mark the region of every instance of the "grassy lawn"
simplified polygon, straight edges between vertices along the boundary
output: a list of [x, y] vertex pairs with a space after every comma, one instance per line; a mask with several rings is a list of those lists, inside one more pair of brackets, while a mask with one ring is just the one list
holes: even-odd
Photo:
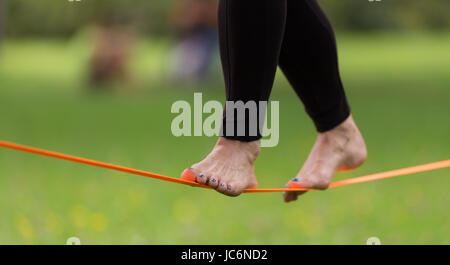
[[[8, 150], [0, 149], [0, 243], [23, 243], [64, 244], [68, 237], [77, 236], [83, 243], [208, 244], [364, 244], [368, 237], [378, 236], [384, 244], [450, 243], [450, 168], [307, 194], [296, 203], [283, 204], [280, 194], [250, 194], [230, 199], [214, 192]], [[206, 99], [224, 100], [223, 86], [220, 79], [196, 86], [176, 84], [164, 80], [164, 60], [168, 45], [163, 41], [142, 41], [136, 48], [131, 67], [135, 74], [131, 85], [110, 93], [94, 94], [88, 93], [84, 79], [85, 66], [89, 50], [81, 38], [70, 41], [28, 40], [12, 40], [5, 42], [0, 51], [0, 139], [25, 144], [177, 177], [183, 169], [206, 155], [216, 139], [207, 137], [173, 137], [170, 130], [171, 120], [176, 116], [170, 113], [171, 104], [180, 98], [193, 102], [193, 91], [203, 92]], [[341, 69], [355, 118], [367, 142], [369, 157], [365, 165], [356, 171], [336, 175], [335, 180], [442, 160], [450, 157], [450, 34], [422, 35], [377, 34], [368, 36], [341, 35], [339, 39]], [[315, 134], [312, 124], [283, 76], [279, 73], [270, 99], [280, 101], [280, 141], [277, 147], [264, 149], [256, 164], [260, 187], [282, 187], [300, 168], [314, 142]]]

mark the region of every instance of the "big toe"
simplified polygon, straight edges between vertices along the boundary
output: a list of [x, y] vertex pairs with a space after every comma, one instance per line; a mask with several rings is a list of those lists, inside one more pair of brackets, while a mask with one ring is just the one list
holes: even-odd
[[208, 180], [207, 176], [204, 175], [206, 174], [201, 173], [197, 173], [195, 169], [191, 168], [187, 168], [189, 169], [184, 170], [181, 176], [182, 179], [187, 181], [194, 182], [201, 184], [206, 184]]
[[192, 168], [188, 168], [184, 170], [181, 175], [181, 179], [192, 182], [196, 182], [196, 178], [197, 176], [195, 172], [194, 172]]
[[294, 178], [290, 180], [289, 181], [287, 185], [288, 188], [306, 188], [306, 186], [301, 179], [297, 178]]
[[[304, 193], [308, 190], [303, 190], [305, 191], [292, 191], [284, 192], [283, 194], [283, 198], [285, 202], [288, 202], [297, 200], [299, 195], [305, 194]], [[292, 179], [287, 183], [285, 187], [288, 188], [295, 188], [299, 189], [303, 188], [307, 188], [307, 185], [300, 180], [302, 179], [297, 178], [293, 178], [295, 179]]]

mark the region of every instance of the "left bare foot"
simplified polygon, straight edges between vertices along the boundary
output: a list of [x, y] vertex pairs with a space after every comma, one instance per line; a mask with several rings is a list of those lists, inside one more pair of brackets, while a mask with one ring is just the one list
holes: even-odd
[[[193, 165], [182, 174], [183, 179], [194, 181], [211, 187], [215, 189], [219, 192], [229, 196], [238, 196], [247, 188], [254, 188], [257, 184], [257, 180], [254, 171], [254, 164], [260, 152], [260, 141], [242, 142], [220, 137], [215, 146], [209, 155], [199, 163]], [[191, 175], [186, 171], [190, 171]]]
[[[315, 144], [306, 161], [302, 168], [296, 177], [288, 182], [287, 187], [292, 188], [298, 188], [302, 187], [318, 189], [322, 190], [327, 189], [335, 172], [341, 170], [349, 170], [354, 169], [363, 164], [367, 156], [366, 146], [363, 138], [351, 115], [349, 118], [332, 130], [319, 134]], [[297, 200], [298, 196], [304, 194], [305, 190], [301, 192], [286, 192], [283, 196], [285, 202]]]

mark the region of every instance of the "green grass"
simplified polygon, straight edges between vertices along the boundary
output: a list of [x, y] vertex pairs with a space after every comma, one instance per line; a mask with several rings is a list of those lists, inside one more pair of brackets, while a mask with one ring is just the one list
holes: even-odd
[[[450, 244], [450, 192], [450, 169], [445, 169], [334, 189], [324, 192], [311, 192], [295, 203], [283, 204], [280, 194], [257, 194], [228, 198], [213, 192], [4, 149], [0, 149], [0, 243], [21, 243], [64, 244], [68, 237], [78, 236], [84, 244], [113, 243], [181, 244], [185, 243], [206, 244], [364, 244], [368, 237], [378, 236], [384, 244]], [[178, 99], [193, 101], [193, 91], [202, 91], [208, 99], [224, 100], [221, 79], [197, 87], [179, 85], [164, 81], [162, 65], [167, 47], [164, 41], [143, 41], [137, 46], [132, 65], [135, 74], [133, 84], [117, 92], [96, 95], [87, 93], [84, 80], [84, 71], [89, 50], [82, 39], [69, 42], [37, 40], [12, 40], [5, 42], [0, 54], [0, 139], [16, 142], [177, 177], [184, 168], [207, 154], [216, 139], [205, 137], [173, 137], [170, 132], [171, 104]], [[369, 152], [368, 160], [363, 167], [353, 172], [337, 174], [335, 180], [442, 160], [450, 159], [450, 34], [428, 35], [404, 35], [380, 34], [368, 36], [340, 36], [339, 42], [342, 73], [355, 118], [366, 139]], [[299, 170], [314, 141], [314, 128], [282, 75], [278, 75], [271, 99], [281, 101], [280, 142], [277, 147], [264, 149], [256, 164], [260, 187], [280, 187]]]

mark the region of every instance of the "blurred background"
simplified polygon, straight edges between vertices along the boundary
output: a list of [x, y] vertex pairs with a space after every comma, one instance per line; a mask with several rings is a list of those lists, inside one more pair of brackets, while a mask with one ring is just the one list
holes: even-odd
[[[0, 0], [0, 139], [90, 158], [176, 177], [184, 168], [201, 159], [208, 153], [216, 139], [205, 137], [173, 137], [170, 130], [171, 121], [176, 115], [169, 112], [173, 102], [181, 99], [193, 102], [193, 92], [203, 92], [204, 101], [213, 99], [224, 102], [224, 89], [217, 49], [216, 0], [110, 0], [54, 1]], [[280, 194], [258, 194], [229, 198], [212, 192], [8, 150], [0, 149], [0, 244], [64, 244], [69, 237], [76, 236], [85, 244], [362, 244], [370, 237], [378, 236], [383, 244], [450, 244], [450, 192], [450, 171], [446, 169], [335, 189], [324, 192], [311, 192], [294, 204], [283, 204]], [[336, 174], [335, 180], [448, 159], [450, 146], [450, 2], [446, 0], [405, 0], [373, 2], [360, 0], [322, 1], [322, 5], [336, 29], [342, 75], [355, 118], [367, 141], [369, 156], [365, 166], [353, 172]], [[300, 168], [314, 142], [315, 131], [302, 106], [282, 74], [278, 73], [271, 99], [280, 101], [280, 143], [276, 148], [265, 148], [257, 162], [256, 172], [261, 187], [282, 187]]]

